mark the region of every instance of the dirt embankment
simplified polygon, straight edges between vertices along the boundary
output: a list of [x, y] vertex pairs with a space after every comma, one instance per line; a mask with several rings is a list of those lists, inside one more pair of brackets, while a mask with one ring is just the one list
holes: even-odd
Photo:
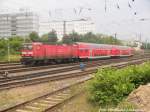
[[127, 100], [137, 107], [138, 109], [143, 110], [145, 111], [143, 112], [150, 112], [150, 84], [146, 85], [143, 85], [141, 86], [137, 89], [132, 92], [129, 96]]

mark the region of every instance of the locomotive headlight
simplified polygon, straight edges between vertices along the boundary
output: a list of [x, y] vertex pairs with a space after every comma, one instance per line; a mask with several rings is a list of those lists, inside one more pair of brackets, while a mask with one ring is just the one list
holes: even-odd
[[28, 52], [29, 55], [32, 55], [34, 53], [32, 52]]
[[30, 56], [33, 55], [33, 52], [22, 52], [22, 55], [26, 56]]
[[22, 55], [26, 55], [28, 53], [26, 52], [22, 52]]

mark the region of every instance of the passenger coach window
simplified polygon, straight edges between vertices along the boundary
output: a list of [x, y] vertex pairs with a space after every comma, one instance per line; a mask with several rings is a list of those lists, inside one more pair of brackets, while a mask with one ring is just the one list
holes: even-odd
[[80, 50], [81, 53], [86, 52], [88, 52], [88, 50]]
[[80, 50], [80, 52], [83, 52], [83, 50]]
[[88, 52], [88, 50], [85, 50], [85, 52]]

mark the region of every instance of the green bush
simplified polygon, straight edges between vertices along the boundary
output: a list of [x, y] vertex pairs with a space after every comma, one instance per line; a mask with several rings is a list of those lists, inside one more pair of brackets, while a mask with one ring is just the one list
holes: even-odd
[[9, 48], [10, 52], [10, 57], [14, 56], [15, 57], [19, 57], [21, 48], [23, 42], [23, 38], [21, 37], [9, 37], [11, 38], [7, 38], [9, 39], [7, 40], [3, 38], [0, 39], [0, 61], [5, 61], [9, 59], [7, 59], [8, 55], [7, 57], [8, 53], [8, 44], [9, 46], [10, 50]]
[[150, 82], [150, 62], [146, 62], [148, 63], [140, 64], [142, 65], [131, 66], [121, 69], [107, 68], [103, 69], [99, 69], [95, 76], [93, 80], [91, 80], [88, 86], [89, 94], [89, 100], [93, 103], [97, 105], [105, 106], [108, 105], [116, 105], [124, 99], [136, 88], [140, 85], [143, 84]]

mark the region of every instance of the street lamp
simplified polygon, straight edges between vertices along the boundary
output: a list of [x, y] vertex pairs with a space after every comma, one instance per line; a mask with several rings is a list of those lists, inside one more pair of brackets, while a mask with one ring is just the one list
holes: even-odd
[[139, 19], [139, 21], [149, 21], [150, 19], [150, 18], [143, 18]]
[[[7, 44], [7, 52], [8, 58], [8, 62], [10, 62], [10, 49], [9, 40], [6, 36], [5, 40], [8, 41]], [[9, 18], [7, 14], [7, 26], [9, 24], [8, 21]]]
[[8, 62], [10, 62], [10, 48], [9, 39], [7, 38], [4, 39], [7, 41], [7, 50]]

